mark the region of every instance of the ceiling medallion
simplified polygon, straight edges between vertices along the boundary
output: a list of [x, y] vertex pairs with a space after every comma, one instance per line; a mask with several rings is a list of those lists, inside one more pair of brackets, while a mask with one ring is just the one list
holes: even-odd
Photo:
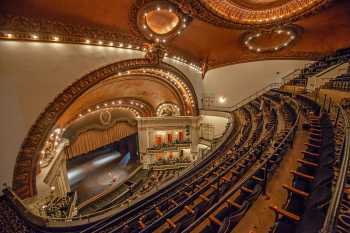
[[198, 2], [192, 3], [192, 7], [196, 10], [196, 16], [208, 22], [227, 27], [257, 27], [280, 24], [293, 21], [301, 17], [315, 12], [328, 5], [334, 0], [199, 0]]
[[137, 20], [136, 18], [137, 29], [145, 38], [153, 42], [160, 43], [165, 43], [175, 37], [180, 35], [187, 27], [191, 21], [191, 17], [185, 14], [175, 5], [169, 2], [163, 1], [151, 1], [145, 4], [138, 9], [136, 9], [137, 13], [136, 14]]
[[301, 28], [294, 25], [289, 25], [291, 26], [280, 27], [268, 30], [262, 30], [252, 31], [245, 33], [242, 37], [242, 41], [243, 45], [251, 51], [259, 53], [268, 52], [275, 52], [285, 48], [289, 46], [297, 40], [300, 36], [302, 32]]

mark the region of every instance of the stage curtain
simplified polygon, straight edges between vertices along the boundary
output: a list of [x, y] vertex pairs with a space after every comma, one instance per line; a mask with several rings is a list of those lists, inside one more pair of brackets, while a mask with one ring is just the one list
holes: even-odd
[[89, 152], [101, 147], [112, 143], [128, 136], [137, 132], [137, 126], [132, 126], [125, 122], [118, 122], [112, 127], [105, 130], [90, 130], [86, 132], [80, 134], [76, 140], [71, 144], [65, 148], [66, 156], [67, 154], [67, 159], [71, 159], [75, 157]]

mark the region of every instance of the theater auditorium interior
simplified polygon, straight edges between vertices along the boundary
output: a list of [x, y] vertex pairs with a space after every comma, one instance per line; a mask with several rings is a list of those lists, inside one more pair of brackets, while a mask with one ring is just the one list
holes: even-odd
[[350, 233], [350, 0], [0, 0], [0, 149], [0, 233], [274, 233]]

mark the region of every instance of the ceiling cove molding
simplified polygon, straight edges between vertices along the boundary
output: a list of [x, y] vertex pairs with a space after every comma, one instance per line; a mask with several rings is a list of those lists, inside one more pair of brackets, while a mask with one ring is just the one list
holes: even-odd
[[[30, 41], [60, 43], [64, 43], [79, 44], [95, 46], [104, 46], [135, 50], [145, 52], [151, 46], [149, 40], [138, 34], [132, 33], [130, 34], [116, 30], [112, 30], [82, 25], [68, 24], [60, 22], [49, 20], [36, 19], [31, 17], [27, 17], [0, 13], [0, 39], [7, 40]], [[191, 67], [190, 62], [198, 65], [202, 63], [196, 58], [167, 46], [167, 56], [171, 58], [174, 57], [181, 57]]]
[[241, 57], [240, 59], [236, 60], [233, 62], [229, 62], [217, 65], [212, 65], [210, 66], [210, 70], [211, 70], [227, 66], [233, 65], [250, 62], [254, 62], [268, 60], [306, 60], [315, 61], [321, 59], [322, 57], [330, 55], [334, 53], [334, 51], [332, 51], [328, 53], [323, 53], [301, 52], [288, 52], [288, 54], [272, 53], [266, 53], [258, 54], [254, 57], [249, 56], [245, 57]]
[[193, 114], [198, 116], [198, 103], [195, 91], [191, 83], [183, 73], [176, 68], [168, 64], [162, 62], [156, 66], [147, 59], [132, 59], [110, 64], [89, 73], [79, 79], [69, 86], [53, 100], [39, 116], [28, 132], [26, 137], [23, 142], [19, 154], [17, 155], [13, 178], [13, 190], [22, 198], [26, 198], [34, 196], [37, 192], [36, 185], [36, 174], [41, 150], [46, 139], [59, 118], [76, 99], [92, 87], [102, 81], [121, 72], [127, 72], [131, 70], [146, 68], [150, 68], [162, 70], [177, 77], [183, 81], [191, 92], [194, 100]]
[[59, 37], [60, 42], [73, 43], [85, 43], [88, 38], [91, 42], [92, 45], [94, 41], [102, 40], [100, 41], [112, 41], [130, 44], [130, 43], [141, 47], [145, 41], [141, 38], [116, 30], [106, 30], [100, 27], [95, 27], [71, 24], [67, 24], [55, 21], [39, 19], [28, 17], [5, 14], [0, 14], [0, 30], [3, 32], [14, 33], [14, 39], [24, 40], [31, 39], [31, 35], [35, 33], [40, 36], [37, 41], [45, 40], [53, 41], [53, 36]]
[[[101, 110], [105, 108], [123, 107], [127, 108], [127, 107], [135, 109], [140, 115], [142, 117], [150, 117], [155, 116], [156, 112], [154, 108], [151, 104], [146, 101], [142, 99], [131, 97], [120, 97], [122, 98], [117, 98], [106, 100], [102, 102], [97, 103], [81, 109], [79, 113], [73, 121], [78, 120], [80, 119], [81, 115], [84, 115], [94, 111]], [[68, 123], [69, 124], [72, 122]]]
[[[270, 8], [264, 10], [260, 9], [248, 8], [245, 6], [240, 5], [231, 0], [199, 0], [193, 1], [169, 0], [172, 2], [178, 4], [179, 8], [185, 9], [184, 12], [188, 12], [193, 17], [214, 25], [216, 26], [228, 28], [243, 29], [266, 28], [275, 27], [294, 22], [297, 20], [316, 14], [330, 6], [336, 0], [292, 0], [286, 1], [284, 5], [279, 6]], [[298, 6], [303, 7], [304, 3], [302, 2], [310, 2], [310, 7], [305, 6], [305, 10], [299, 10]], [[286, 16], [281, 17], [281, 15], [273, 15], [275, 10], [282, 13]], [[299, 11], [294, 14], [288, 14], [289, 10], [291, 12]], [[285, 5], [285, 9], [281, 9]], [[289, 7], [295, 7], [292, 9]], [[232, 18], [234, 14], [235, 18]], [[269, 19], [265, 17], [270, 17]]]

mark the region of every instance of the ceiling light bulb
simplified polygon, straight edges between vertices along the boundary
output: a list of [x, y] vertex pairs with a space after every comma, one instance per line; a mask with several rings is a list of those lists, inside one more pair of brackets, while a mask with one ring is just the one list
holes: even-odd
[[160, 7], [157, 7], [157, 11], [160, 11]]
[[101, 45], [102, 45], [102, 41], [98, 41], [98, 44]]
[[56, 35], [55, 37], [53, 37], [54, 42], [55, 41], [59, 41], [59, 39]]
[[9, 38], [12, 38], [14, 36], [11, 34], [7, 34], [5, 35]]
[[34, 39], [38, 39], [38, 36], [37, 35], [33, 35], [32, 38]]
[[115, 44], [112, 42], [110, 42], [109, 45], [112, 46]]
[[85, 39], [85, 43], [89, 44], [90, 42], [91, 41], [87, 39], [86, 41]]

